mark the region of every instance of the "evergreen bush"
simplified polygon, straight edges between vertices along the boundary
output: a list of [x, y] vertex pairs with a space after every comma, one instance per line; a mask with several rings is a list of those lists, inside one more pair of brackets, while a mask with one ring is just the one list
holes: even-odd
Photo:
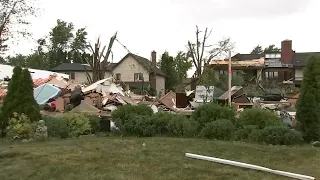
[[303, 79], [302, 84], [300, 90], [300, 94], [296, 104], [297, 111], [296, 114], [296, 118], [299, 122], [300, 130], [302, 131], [304, 140], [310, 142], [320, 140], [320, 110], [319, 112], [320, 106], [320, 56], [312, 56], [308, 61], [307, 65], [304, 70], [303, 75]]

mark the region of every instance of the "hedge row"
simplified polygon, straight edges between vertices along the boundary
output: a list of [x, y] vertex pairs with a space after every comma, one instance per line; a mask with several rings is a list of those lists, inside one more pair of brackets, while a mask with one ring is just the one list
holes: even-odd
[[256, 108], [248, 109], [245, 110], [241, 113], [239, 118], [235, 118], [235, 110], [231, 108], [212, 103], [201, 106], [195, 110], [191, 117], [170, 113], [158, 113], [154, 114], [151, 108], [146, 105], [128, 105], [120, 107], [112, 113], [112, 118], [122, 135], [127, 136], [147, 137], [154, 136], [194, 137], [198, 137], [210, 139], [246, 141], [269, 144], [292, 145], [302, 142], [302, 137], [300, 132], [290, 129], [283, 124], [278, 116], [276, 116], [273, 112]]

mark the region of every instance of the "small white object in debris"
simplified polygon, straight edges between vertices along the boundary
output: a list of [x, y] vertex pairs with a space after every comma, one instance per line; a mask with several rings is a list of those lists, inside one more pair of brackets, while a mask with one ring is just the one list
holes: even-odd
[[154, 105], [150, 105], [150, 106], [154, 113], [157, 113], [159, 111], [157, 107]]
[[146, 147], [146, 143], [143, 143], [142, 146], [145, 147]]

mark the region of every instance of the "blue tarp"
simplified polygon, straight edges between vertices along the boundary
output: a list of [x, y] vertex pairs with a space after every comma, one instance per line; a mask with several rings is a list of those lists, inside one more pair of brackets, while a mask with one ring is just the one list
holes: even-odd
[[34, 97], [38, 104], [41, 105], [46, 104], [49, 100], [50, 99], [58, 96], [61, 91], [59, 88], [54, 86], [55, 85], [47, 84], [43, 84], [34, 89]]

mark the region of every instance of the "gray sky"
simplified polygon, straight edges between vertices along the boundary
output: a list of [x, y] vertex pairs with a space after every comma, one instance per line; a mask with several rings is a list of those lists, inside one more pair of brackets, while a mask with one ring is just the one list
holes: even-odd
[[[27, 28], [34, 34], [34, 39], [40, 38], [48, 34], [49, 30], [54, 26], [58, 18], [68, 22], [73, 22], [76, 28], [86, 27], [89, 34], [89, 39], [93, 44], [97, 37], [101, 35], [102, 44], [107, 44], [114, 32], [118, 30], [118, 39], [133, 53], [149, 58], [152, 50], [158, 51], [158, 56], [166, 50], [174, 56], [178, 50], [184, 50], [188, 40], [194, 40], [195, 36], [195, 25], [199, 25], [202, 30], [206, 27], [214, 29], [208, 43], [213, 44], [224, 37], [231, 37], [236, 44], [235, 52], [244, 53], [249, 53], [253, 47], [259, 44], [266, 46], [270, 44], [280, 45], [281, 40], [288, 39], [293, 40], [293, 48], [297, 51], [320, 51], [320, 47], [318, 44], [320, 38], [319, 34], [320, 30], [318, 23], [320, 0], [133, 0], [119, 0], [115, 1], [103, 0], [40, 0], [40, 6], [43, 10], [40, 17], [31, 19], [32, 25]], [[8, 54], [20, 53], [27, 54], [35, 47], [35, 41], [31, 39], [21, 41], [12, 47]], [[114, 43], [114, 62], [118, 62], [127, 52], [120, 44]]]

